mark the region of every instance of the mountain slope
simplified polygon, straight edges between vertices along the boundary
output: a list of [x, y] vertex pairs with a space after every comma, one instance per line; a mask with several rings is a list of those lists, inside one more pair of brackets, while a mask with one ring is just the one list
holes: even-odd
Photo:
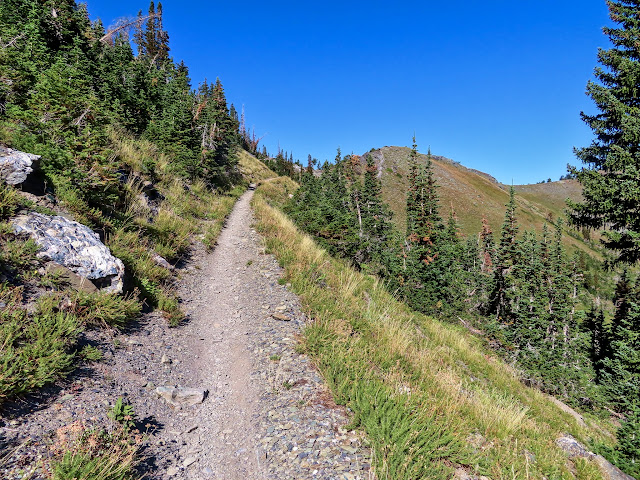
[[[463, 233], [467, 235], [475, 235], [481, 230], [482, 218], [486, 218], [494, 232], [498, 232], [503, 221], [505, 208], [509, 195], [509, 187], [499, 183], [491, 176], [479, 171], [467, 168], [456, 162], [441, 156], [432, 156], [434, 174], [439, 186], [441, 217], [446, 218], [453, 207]], [[522, 230], [534, 230], [541, 232], [545, 222], [563, 216], [565, 198], [580, 199], [581, 186], [573, 179], [543, 184], [514, 186], [518, 208], [518, 219]], [[385, 147], [363, 154], [362, 163], [368, 154], [372, 155], [377, 165], [383, 188], [383, 197], [393, 211], [395, 222], [402, 231], [405, 227], [405, 213], [408, 165], [410, 149], [405, 147]], [[595, 253], [586, 243], [566, 235], [565, 242], [569, 247]], [[427, 156], [419, 153], [419, 162], [423, 163], [427, 162]]]
[[286, 200], [286, 192], [294, 188], [288, 178], [267, 180], [258, 190], [253, 200], [258, 230], [266, 239], [266, 246], [286, 269], [284, 279], [299, 296], [309, 321], [300, 341], [300, 350], [308, 354], [330, 386], [336, 402], [349, 407], [354, 414], [351, 426], [362, 428], [373, 448], [377, 478], [427, 478], [431, 479], [470, 478], [515, 479], [544, 478], [589, 480], [619, 478], [603, 475], [592, 458], [567, 458], [562, 445], [578, 445], [567, 434], [582, 442], [599, 441], [610, 444], [611, 436], [607, 423], [587, 415], [583, 417], [537, 390], [521, 385], [519, 372], [487, 351], [483, 340], [458, 326], [442, 322], [412, 311], [391, 295], [375, 277], [354, 270], [346, 262], [333, 258], [297, 229], [279, 209]]

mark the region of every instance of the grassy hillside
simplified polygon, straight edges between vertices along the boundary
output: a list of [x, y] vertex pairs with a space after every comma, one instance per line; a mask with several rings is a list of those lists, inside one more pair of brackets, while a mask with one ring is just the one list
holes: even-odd
[[[468, 168], [443, 157], [433, 156], [433, 170], [440, 189], [441, 215], [446, 218], [451, 207], [455, 210], [463, 232], [467, 235], [475, 235], [480, 231], [484, 215], [494, 231], [498, 233], [504, 218], [505, 205], [508, 200], [508, 187], [499, 183], [490, 175]], [[580, 199], [581, 186], [574, 179], [556, 182], [542, 184], [514, 186], [517, 193], [518, 217], [522, 230], [534, 230], [541, 232], [545, 221], [562, 217], [566, 198]], [[410, 149], [405, 147], [384, 147], [370, 152], [376, 162], [383, 187], [383, 197], [392, 209], [396, 223], [400, 228], [404, 230], [408, 164]], [[593, 253], [589, 246], [574, 238], [567, 236], [565, 240], [570, 248], [579, 248]], [[420, 162], [426, 162], [427, 156], [420, 153], [419, 158]]]
[[238, 159], [238, 165], [241, 173], [244, 179], [249, 182], [259, 182], [266, 179], [278, 176], [276, 173], [271, 170], [262, 162], [245, 150], [241, 150], [237, 153]]
[[584, 459], [570, 459], [554, 444], [557, 438], [567, 432], [586, 444], [591, 440], [610, 442], [611, 436], [594, 418], [581, 423], [539, 391], [522, 385], [517, 372], [487, 351], [479, 339], [463, 329], [414, 312], [387, 292], [376, 278], [353, 270], [346, 262], [334, 259], [316, 245], [311, 238], [301, 233], [277, 207], [286, 200], [286, 192], [296, 188], [289, 178], [266, 181], [259, 189], [253, 201], [260, 231], [265, 236], [268, 248], [286, 269], [285, 279], [300, 297], [310, 321], [301, 339], [301, 347], [314, 361], [331, 387], [337, 403], [347, 405], [354, 413], [352, 426], [365, 431], [375, 450], [376, 478], [393, 480], [419, 478], [450, 479], [454, 470], [497, 479], [598, 479], [603, 477], [594, 463]]

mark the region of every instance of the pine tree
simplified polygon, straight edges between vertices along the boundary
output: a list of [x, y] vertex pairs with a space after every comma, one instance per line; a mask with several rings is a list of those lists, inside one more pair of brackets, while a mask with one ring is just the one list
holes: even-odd
[[492, 273], [496, 254], [493, 233], [487, 219], [483, 215], [482, 222], [482, 229], [479, 235], [479, 250], [481, 258], [481, 271], [484, 273]]
[[640, 477], [640, 407], [634, 405], [628, 415], [624, 423], [616, 434], [618, 442], [615, 448], [615, 455], [619, 465], [625, 472], [637, 478]]
[[418, 167], [418, 157], [416, 139], [414, 134], [412, 148], [408, 162], [409, 169], [408, 176], [409, 187], [408, 188], [406, 206], [406, 235], [408, 238], [415, 229], [415, 225], [417, 212], [417, 189]]
[[367, 155], [362, 194], [362, 211], [363, 249], [365, 250], [368, 264], [374, 262], [377, 266], [373, 269], [377, 272], [383, 262], [384, 252], [387, 245], [392, 230], [391, 219], [391, 214], [388, 208], [382, 201], [382, 187], [380, 179], [378, 177], [378, 170], [374, 161], [371, 155]]
[[517, 238], [518, 226], [516, 216], [515, 190], [511, 186], [509, 201], [506, 206], [505, 219], [502, 226], [500, 241], [498, 246], [497, 259], [494, 274], [494, 283], [489, 301], [488, 312], [494, 314], [496, 319], [501, 320], [508, 321], [512, 310], [512, 301], [514, 284], [513, 273], [513, 268], [518, 262], [518, 255]]
[[426, 312], [442, 306], [442, 301], [446, 296], [444, 262], [439, 261], [441, 255], [440, 248], [444, 239], [443, 232], [444, 228], [442, 220], [439, 214], [439, 198], [437, 192], [437, 185], [433, 175], [430, 151], [425, 165], [417, 165], [417, 147], [415, 142], [410, 155], [409, 186], [407, 205], [407, 252], [404, 294], [411, 306], [420, 311]]
[[587, 94], [591, 97], [599, 111], [596, 115], [581, 114], [582, 119], [593, 130], [595, 138], [590, 146], [576, 149], [575, 154], [587, 167], [579, 170], [574, 167], [570, 168], [571, 173], [576, 175], [583, 188], [584, 202], [569, 202], [572, 223], [592, 229], [602, 229], [603, 241], [606, 247], [618, 253], [618, 261], [634, 263], [640, 259], [640, 216], [636, 210], [640, 191], [640, 105], [638, 101], [640, 95], [640, 3], [636, 0], [607, 1], [610, 19], [618, 26], [602, 28], [614, 47], [606, 50], [601, 49], [598, 54], [598, 61], [602, 66], [595, 69], [596, 82], [590, 81], [587, 86]]
[[617, 285], [615, 302], [616, 308], [606, 349], [608, 355], [603, 359], [601, 381], [610, 400], [621, 410], [627, 412], [631, 411], [634, 406], [640, 406], [640, 285], [631, 282], [625, 272]]

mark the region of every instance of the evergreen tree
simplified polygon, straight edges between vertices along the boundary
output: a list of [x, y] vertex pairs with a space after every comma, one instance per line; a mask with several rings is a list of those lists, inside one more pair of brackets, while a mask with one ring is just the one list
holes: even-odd
[[625, 421], [616, 434], [618, 442], [615, 448], [615, 455], [618, 465], [627, 473], [637, 478], [640, 477], [640, 407], [633, 405]]
[[383, 262], [384, 252], [388, 242], [392, 230], [391, 219], [391, 214], [389, 210], [382, 200], [382, 186], [378, 175], [378, 171], [375, 163], [371, 155], [367, 155], [362, 194], [362, 229], [363, 233], [362, 242], [362, 247], [366, 254], [367, 262], [379, 265], [375, 269], [377, 272]]
[[601, 49], [598, 54], [598, 61], [602, 66], [595, 69], [596, 82], [590, 81], [587, 86], [587, 92], [600, 112], [594, 115], [581, 114], [582, 118], [596, 136], [590, 146], [576, 149], [575, 154], [588, 167], [579, 170], [571, 166], [571, 170], [583, 187], [583, 202], [569, 202], [572, 223], [592, 229], [602, 229], [603, 242], [607, 248], [618, 252], [618, 261], [634, 263], [640, 259], [640, 216], [637, 211], [637, 205], [640, 194], [640, 124], [637, 120], [640, 116], [640, 22], [640, 5], [637, 0], [608, 1], [609, 15], [617, 27], [604, 27], [603, 30], [613, 45], [611, 49]]
[[512, 301], [514, 285], [513, 272], [513, 268], [518, 262], [518, 255], [517, 238], [518, 226], [515, 213], [516, 209], [515, 194], [513, 187], [511, 187], [509, 201], [506, 206], [505, 219], [502, 226], [500, 241], [498, 246], [497, 259], [494, 272], [494, 283], [489, 301], [488, 312], [494, 314], [496, 319], [508, 321], [512, 312]]
[[618, 284], [615, 299], [616, 310], [612, 322], [610, 335], [605, 349], [606, 355], [602, 363], [601, 382], [611, 402], [624, 412], [630, 412], [634, 406], [640, 406], [640, 286], [631, 282], [625, 272]]

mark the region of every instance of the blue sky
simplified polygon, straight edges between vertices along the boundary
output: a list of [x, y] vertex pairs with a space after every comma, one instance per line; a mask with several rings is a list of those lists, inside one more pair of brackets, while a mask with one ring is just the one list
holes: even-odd
[[[201, 80], [221, 78], [228, 98], [239, 110], [244, 103], [247, 121], [271, 152], [276, 152], [278, 145], [306, 163], [307, 153], [321, 160], [334, 158], [338, 145], [344, 153], [359, 153], [386, 145], [410, 145], [414, 131], [420, 151], [443, 155], [492, 175], [504, 183], [533, 183], [550, 177], [555, 180], [566, 171], [566, 163], [577, 163], [571, 148], [588, 144], [593, 136], [579, 118], [580, 110], [593, 111], [592, 102], [583, 92], [596, 64], [597, 47], [609, 47], [600, 27], [608, 23], [605, 0], [476, 0], [403, 2], [398, 6], [389, 1], [347, 2], [224, 2], [167, 0], [163, 2], [165, 27], [170, 35], [171, 56], [188, 64], [194, 88]], [[121, 16], [135, 16], [138, 10], [148, 11], [148, 1], [88, 0], [88, 8], [92, 18], [100, 17], [107, 26]]]

